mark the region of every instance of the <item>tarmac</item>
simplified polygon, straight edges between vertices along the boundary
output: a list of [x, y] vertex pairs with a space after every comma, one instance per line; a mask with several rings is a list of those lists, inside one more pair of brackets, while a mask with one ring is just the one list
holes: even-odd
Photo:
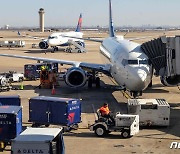
[[[168, 127], [159, 127], [141, 128], [139, 133], [131, 138], [125, 139], [121, 138], [120, 133], [112, 133], [108, 136], [101, 138], [95, 136], [94, 132], [90, 132], [88, 126], [94, 123], [95, 117], [93, 107], [96, 111], [104, 102], [108, 103], [112, 112], [115, 113], [119, 111], [126, 114], [127, 110], [126, 106], [127, 104], [127, 100], [122, 93], [114, 88], [114, 84], [110, 78], [104, 75], [101, 75], [101, 88], [97, 90], [94, 86], [92, 89], [88, 89], [87, 84], [85, 87], [77, 89], [71, 89], [62, 81], [60, 81], [60, 86], [55, 89], [57, 94], [51, 96], [51, 89], [38, 89], [39, 81], [23, 81], [24, 90], [11, 90], [7, 92], [1, 92], [0, 95], [20, 95], [23, 108], [23, 126], [26, 127], [32, 126], [29, 122], [29, 112], [28, 99], [35, 96], [42, 96], [65, 97], [78, 98], [82, 99], [82, 122], [79, 126], [79, 129], [65, 134], [64, 135], [66, 154], [97, 154], [101, 153], [106, 154], [114, 154], [125, 153], [130, 154], [134, 153], [139, 154], [143, 153], [146, 154], [170, 154], [179, 153], [180, 149], [170, 149], [171, 141], [180, 142], [180, 90], [176, 87], [164, 87], [160, 82], [159, 77], [153, 77], [153, 86], [143, 92], [143, 96], [140, 98], [164, 98], [171, 105], [170, 126]], [[18, 36], [16, 31], [1, 31], [1, 36], [0, 40], [26, 40], [26, 47], [22, 48], [0, 48], [0, 53], [23, 55], [68, 60], [96, 63], [103, 63], [99, 51], [99, 43], [97, 43], [86, 41], [87, 53], [66, 53], [61, 49], [52, 54], [49, 48], [46, 53], [45, 51], [37, 48], [32, 50], [32, 43], [38, 44], [39, 40], [27, 36], [33, 36], [46, 38], [51, 33], [47, 32], [43, 33], [33, 32], [22, 32], [22, 35], [26, 35], [26, 37]], [[36, 63], [36, 61], [29, 60], [0, 57], [0, 72], [5, 72], [12, 71], [23, 72], [24, 65], [30, 63]], [[131, 38], [149, 36], [147, 39], [141, 40], [137, 40], [136, 42], [140, 43], [162, 35], [164, 33], [155, 31], [153, 32], [131, 32], [126, 35], [127, 38]], [[85, 36], [90, 36], [103, 38], [108, 36], [108, 34], [104, 32], [98, 32], [84, 32]], [[170, 31], [165, 33], [168, 36], [180, 35], [180, 31]], [[21, 83], [13, 83], [13, 87], [20, 87]], [[61, 66], [59, 71], [63, 71], [68, 66]], [[9, 154], [9, 151], [4, 151], [3, 154]], [[10, 146], [5, 149], [10, 151]], [[122, 35], [125, 33], [121, 33], [117, 35]], [[61, 127], [53, 125], [52, 127]]]

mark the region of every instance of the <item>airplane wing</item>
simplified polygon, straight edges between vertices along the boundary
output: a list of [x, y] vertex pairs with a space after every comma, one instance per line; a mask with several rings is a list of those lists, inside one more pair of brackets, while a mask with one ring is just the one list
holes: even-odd
[[111, 76], [110, 72], [110, 68], [111, 66], [106, 64], [106, 65], [101, 64], [89, 63], [84, 62], [72, 61], [61, 60], [55, 59], [46, 58], [34, 57], [26, 56], [16, 55], [4, 54], [0, 54], [0, 56], [9, 57], [15, 58], [26, 59], [40, 61], [47, 62], [51, 62], [58, 63], [62, 65], [62, 64], [69, 65], [76, 67], [81, 67], [83, 69], [93, 70], [96, 71], [101, 72], [109, 76]]
[[87, 38], [82, 38], [69, 36], [62, 35], [60, 36], [65, 37], [77, 39], [90, 41], [102, 43], [104, 41], [100, 39], [93, 39], [89, 37]]

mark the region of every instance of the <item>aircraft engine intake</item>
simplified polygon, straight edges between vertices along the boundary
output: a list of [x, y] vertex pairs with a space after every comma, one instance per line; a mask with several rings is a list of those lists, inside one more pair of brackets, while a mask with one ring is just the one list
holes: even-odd
[[168, 77], [162, 76], [160, 77], [161, 83], [165, 86], [176, 86], [180, 85], [180, 75], [176, 75], [174, 76]]
[[71, 87], [75, 88], [84, 86], [86, 84], [87, 78], [87, 74], [84, 70], [79, 67], [73, 67], [69, 69], [68, 69], [67, 73], [66, 71], [65, 80], [66, 84], [70, 86]]
[[48, 41], [42, 41], [39, 43], [39, 47], [42, 49], [47, 49], [49, 46], [47, 42]]
[[84, 42], [80, 42], [79, 40], [78, 44], [83, 47], [85, 48], [85, 43]]

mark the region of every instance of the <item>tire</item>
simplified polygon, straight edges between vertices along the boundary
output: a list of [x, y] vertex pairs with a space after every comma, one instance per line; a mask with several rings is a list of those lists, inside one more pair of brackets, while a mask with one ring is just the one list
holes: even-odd
[[88, 88], [92, 88], [92, 77], [89, 77], [88, 82]]
[[125, 130], [125, 129], [121, 132], [121, 136], [124, 138], [129, 138], [130, 136], [130, 131], [129, 130]]
[[96, 88], [100, 88], [100, 79], [101, 78], [97, 77], [95, 83], [96, 81]]
[[23, 78], [19, 78], [19, 82], [22, 82], [24, 79]]
[[152, 79], [148, 86], [150, 89], [152, 86]]
[[96, 126], [94, 131], [95, 133], [98, 137], [102, 137], [106, 135], [107, 134], [104, 126], [99, 125], [97, 126]]
[[45, 127], [49, 127], [50, 124], [45, 124]]
[[36, 127], [35, 128], [40, 126], [40, 124], [38, 123], [34, 123], [33, 122], [32, 127]]

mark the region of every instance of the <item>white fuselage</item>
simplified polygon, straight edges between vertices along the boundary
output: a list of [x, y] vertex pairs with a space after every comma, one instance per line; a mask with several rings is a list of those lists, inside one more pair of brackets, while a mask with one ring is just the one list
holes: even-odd
[[100, 47], [100, 51], [106, 61], [107, 64], [108, 62], [111, 66], [111, 68], [110, 72], [112, 76], [118, 84], [123, 86], [127, 88], [128, 90], [133, 91], [140, 91], [144, 90], [148, 86], [151, 81], [152, 75], [152, 68], [148, 61], [149, 61], [147, 56], [143, 53], [141, 48], [140, 45], [134, 42], [129, 41], [119, 37], [114, 38], [112, 37], [105, 39], [102, 43]]
[[[47, 41], [48, 45], [53, 47], [56, 46], [66, 46], [68, 45], [70, 41], [78, 42], [79, 41], [83, 42], [84, 41], [79, 39], [75, 39], [77, 38], [81, 38], [83, 37], [83, 33], [81, 32], [77, 32], [71, 31], [73, 32], [56, 33], [54, 33], [49, 36]], [[75, 38], [71, 38], [72, 37], [77, 37]], [[65, 37], [62, 36], [67, 36]], [[70, 37], [67, 37], [68, 36]]]

